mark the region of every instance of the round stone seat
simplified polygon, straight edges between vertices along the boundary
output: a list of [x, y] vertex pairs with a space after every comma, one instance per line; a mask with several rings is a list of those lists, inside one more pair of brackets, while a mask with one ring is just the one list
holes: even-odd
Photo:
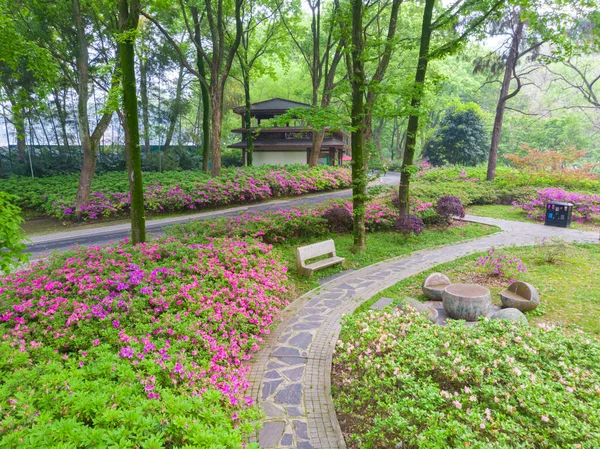
[[428, 299], [432, 300], [441, 301], [442, 299], [442, 293], [447, 286], [451, 284], [451, 282], [448, 277], [441, 273], [432, 273], [425, 279], [422, 285], [422, 289], [423, 293]]
[[500, 310], [492, 315], [489, 319], [496, 320], [506, 320], [518, 322], [522, 322], [528, 325], [528, 321], [526, 317], [522, 312], [517, 309], [513, 308], [506, 308]]
[[504, 308], [515, 308], [522, 312], [526, 312], [531, 311], [537, 308], [540, 302], [539, 294], [534, 286], [525, 282], [518, 281], [511, 283], [508, 288], [500, 293], [500, 297]]
[[472, 284], [453, 284], [446, 287], [442, 293], [442, 300], [444, 308], [449, 317], [458, 320], [475, 321], [482, 316], [487, 316], [491, 303], [491, 298], [490, 291], [486, 288], [480, 285]]

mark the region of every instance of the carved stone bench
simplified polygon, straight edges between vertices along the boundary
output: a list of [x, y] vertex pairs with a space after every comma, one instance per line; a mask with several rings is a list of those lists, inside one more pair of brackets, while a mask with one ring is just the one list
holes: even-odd
[[[309, 279], [315, 271], [331, 266], [342, 263], [345, 259], [336, 255], [335, 245], [333, 239], [297, 248], [296, 251], [296, 261], [298, 274], [307, 276]], [[309, 263], [307, 262], [318, 257], [324, 256], [328, 256], [328, 258]]]
[[540, 297], [535, 287], [530, 284], [519, 281], [515, 281], [508, 288], [500, 293], [502, 303], [504, 308], [515, 308], [523, 312], [527, 312], [536, 309], [540, 302]]

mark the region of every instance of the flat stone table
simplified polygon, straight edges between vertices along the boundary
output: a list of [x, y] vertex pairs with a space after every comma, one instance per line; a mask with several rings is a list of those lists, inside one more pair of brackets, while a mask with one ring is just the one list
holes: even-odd
[[480, 317], [488, 314], [491, 303], [491, 297], [489, 289], [480, 285], [472, 284], [452, 284], [445, 288], [442, 294], [442, 300], [443, 306], [449, 316], [454, 319], [469, 321], [476, 321]]

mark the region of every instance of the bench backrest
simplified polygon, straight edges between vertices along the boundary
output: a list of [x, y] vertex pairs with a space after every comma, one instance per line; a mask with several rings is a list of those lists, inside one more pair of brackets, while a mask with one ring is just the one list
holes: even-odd
[[297, 258], [297, 262], [302, 265], [308, 260], [314, 258], [325, 255], [329, 255], [331, 257], [335, 257], [336, 253], [334, 240], [331, 239], [329, 240], [297, 248], [296, 253]]

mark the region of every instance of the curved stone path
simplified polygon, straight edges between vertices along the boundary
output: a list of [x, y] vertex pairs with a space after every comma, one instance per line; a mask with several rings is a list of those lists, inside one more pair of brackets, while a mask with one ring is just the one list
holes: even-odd
[[252, 386], [251, 395], [262, 407], [267, 417], [262, 428], [255, 437], [261, 448], [330, 449], [346, 447], [332, 403], [330, 381], [332, 353], [341, 328], [340, 321], [343, 315], [351, 313], [363, 302], [403, 279], [442, 263], [490, 248], [510, 245], [523, 246], [534, 244], [538, 238], [554, 236], [570, 241], [597, 243], [599, 237], [598, 233], [548, 227], [542, 225], [487, 218], [467, 216], [466, 220], [499, 227], [501, 231], [492, 235], [460, 243], [419, 251], [406, 256], [385, 261], [334, 279], [294, 301], [283, 311], [282, 321], [265, 342], [262, 349], [253, 358], [249, 379]]

